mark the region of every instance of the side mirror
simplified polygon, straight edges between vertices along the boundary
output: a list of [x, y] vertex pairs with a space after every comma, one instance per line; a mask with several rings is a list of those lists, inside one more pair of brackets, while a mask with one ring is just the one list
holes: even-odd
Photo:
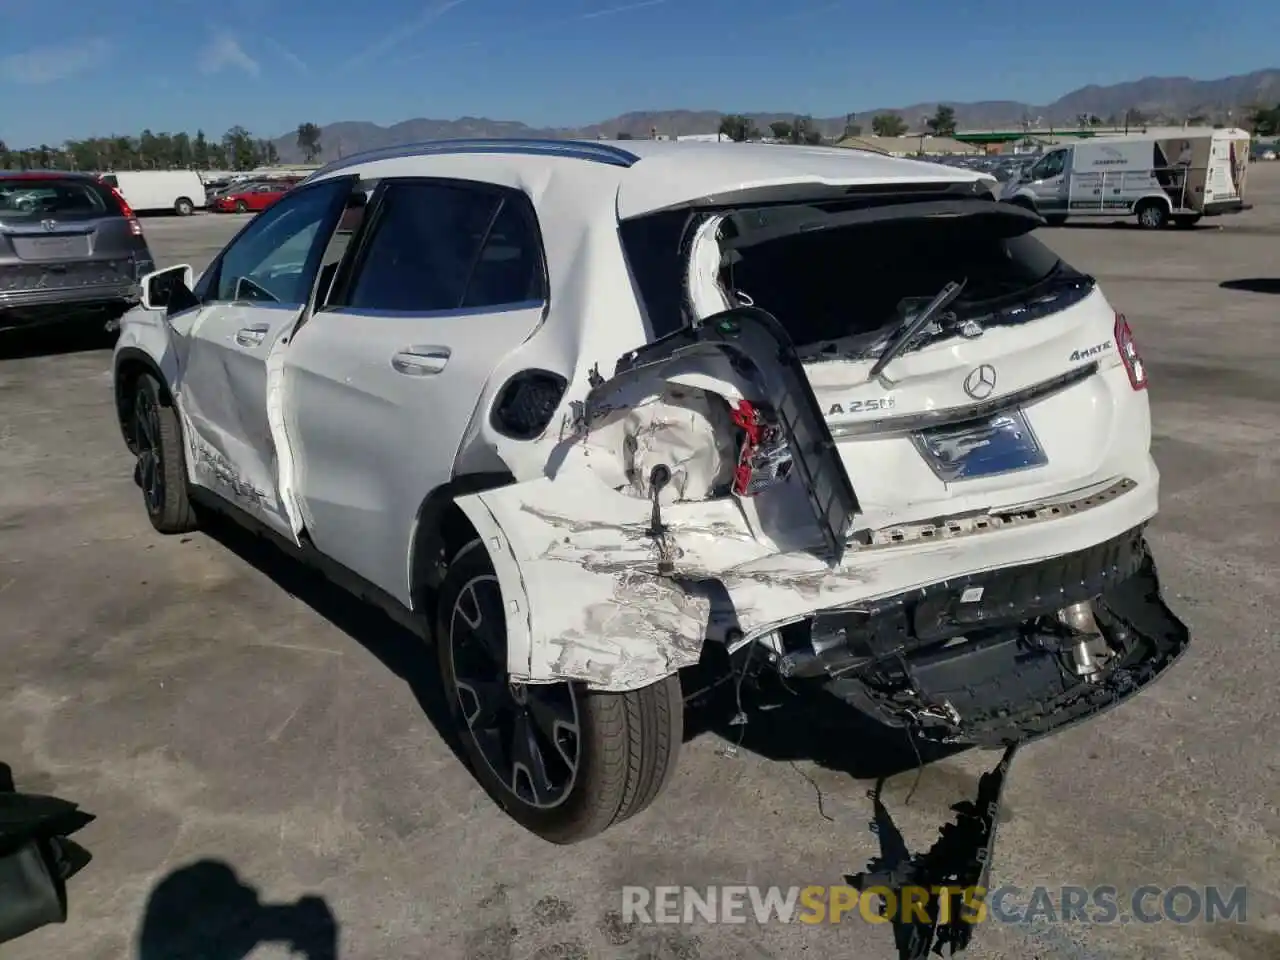
[[194, 274], [191, 265], [183, 264], [146, 274], [140, 281], [142, 306], [149, 310], [167, 310], [173, 307], [193, 306], [196, 302], [192, 289], [194, 285]]

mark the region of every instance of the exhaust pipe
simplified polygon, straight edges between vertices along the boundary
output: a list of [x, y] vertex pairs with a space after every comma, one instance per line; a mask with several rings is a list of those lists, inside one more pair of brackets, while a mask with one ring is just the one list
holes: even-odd
[[1083, 601], [1059, 610], [1059, 620], [1082, 636], [1078, 643], [1072, 646], [1069, 651], [1076, 674], [1087, 681], [1094, 681], [1100, 669], [1089, 645], [1102, 636], [1096, 622], [1090, 601]]

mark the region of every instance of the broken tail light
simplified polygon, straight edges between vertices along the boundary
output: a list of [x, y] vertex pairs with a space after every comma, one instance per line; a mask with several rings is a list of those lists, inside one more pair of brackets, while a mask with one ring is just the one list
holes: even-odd
[[733, 490], [738, 496], [749, 497], [755, 496], [766, 488], [786, 479], [791, 470], [792, 459], [785, 432], [772, 412], [768, 407], [743, 400], [732, 410], [733, 423], [740, 429], [738, 461], [734, 471]]
[[1123, 314], [1117, 313], [1115, 317], [1114, 337], [1118, 351], [1133, 390], [1137, 391], [1146, 389], [1148, 381], [1144, 363], [1137, 347], [1131, 328]]
[[120, 213], [127, 221], [129, 225], [130, 231], [134, 236], [142, 236], [143, 231], [141, 225], [132, 209], [118, 188], [108, 185], [108, 189], [118, 205]]

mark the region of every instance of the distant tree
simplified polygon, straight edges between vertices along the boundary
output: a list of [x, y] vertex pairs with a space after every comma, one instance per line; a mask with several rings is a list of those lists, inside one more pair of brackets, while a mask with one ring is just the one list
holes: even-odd
[[1139, 127], [1144, 126], [1148, 123], [1146, 115], [1141, 110], [1134, 108], [1129, 108], [1125, 113], [1123, 122], [1126, 127], [1134, 126]]
[[202, 129], [198, 129], [195, 137], [192, 143], [192, 161], [195, 167], [202, 169], [208, 169], [209, 165], [209, 145], [207, 141], [205, 133]]
[[791, 128], [788, 142], [795, 144], [807, 144], [812, 145], [822, 143], [821, 133], [817, 128], [810, 116], [796, 116], [791, 124]]
[[1280, 135], [1280, 103], [1271, 108], [1260, 106], [1253, 107], [1245, 122], [1256, 136], [1271, 137]]
[[908, 128], [907, 123], [896, 113], [883, 113], [875, 116], [872, 121], [871, 126], [874, 134], [881, 137], [899, 137], [905, 134]]
[[1191, 114], [1186, 119], [1187, 126], [1205, 126], [1208, 122], [1208, 117], [1203, 114]]
[[298, 125], [296, 136], [296, 144], [298, 148], [304, 155], [306, 162], [311, 163], [322, 153], [321, 140], [321, 128], [310, 122], [305, 122]]
[[625, 131], [621, 131], [616, 134], [615, 139], [620, 140], [632, 140], [634, 136], [630, 133]]
[[934, 115], [926, 121], [927, 127], [932, 134], [939, 136], [952, 136], [956, 131], [956, 123], [954, 107], [946, 105], [939, 105]]
[[773, 138], [782, 141], [790, 141], [792, 133], [792, 123], [785, 121], [774, 121], [769, 125]]
[[741, 115], [731, 115], [722, 116], [718, 132], [736, 142], [743, 142], [754, 139], [758, 139], [760, 135], [759, 131], [748, 117]]
[[257, 149], [257, 145], [248, 130], [242, 126], [236, 125], [229, 129], [222, 138], [222, 142], [225, 152], [226, 158], [234, 169], [240, 171], [250, 170], [261, 162], [261, 158]]

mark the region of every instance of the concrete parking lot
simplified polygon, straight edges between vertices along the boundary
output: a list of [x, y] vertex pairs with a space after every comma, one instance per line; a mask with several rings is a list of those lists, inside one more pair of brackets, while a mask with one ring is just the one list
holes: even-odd
[[[5, 946], [6, 958], [159, 959], [144, 914], [193, 929], [190, 956], [244, 957], [257, 939], [289, 941], [319, 960], [332, 915], [340, 957], [354, 960], [580, 958], [692, 960], [894, 956], [890, 929], [855, 919], [833, 926], [628, 926], [619, 919], [622, 885], [834, 884], [876, 855], [866, 777], [879, 761], [839, 727], [779, 710], [752, 718], [752, 748], [724, 757], [725, 737], [710, 731], [688, 742], [671, 789], [644, 815], [588, 844], [559, 849], [526, 834], [490, 803], [433, 725], [429, 657], [409, 636], [275, 555], [227, 532], [165, 538], [150, 530], [114, 418], [106, 344], [46, 337], [0, 340], [0, 610], [6, 667], [0, 671], [0, 760], [10, 764], [19, 789], [74, 799], [98, 819], [76, 836], [95, 858], [70, 884], [70, 920]], [[1162, 510], [1150, 534], [1168, 599], [1195, 634], [1193, 651], [1163, 682], [1105, 718], [1024, 749], [1013, 766], [992, 881], [1020, 886], [1249, 885], [1245, 924], [983, 924], [966, 956], [976, 960], [1127, 957], [1270, 960], [1280, 956], [1280, 758], [1275, 662], [1280, 614], [1280, 162], [1250, 171], [1253, 211], [1190, 231], [1143, 232], [1127, 225], [1082, 224], [1042, 232], [1062, 256], [1097, 275], [1115, 306], [1129, 316], [1150, 369], [1156, 456], [1163, 475]], [[913, 851], [930, 845], [950, 803], [971, 795], [996, 755], [971, 751], [928, 765], [919, 776], [910, 768], [889, 779], [885, 799]], [[243, 222], [241, 216], [146, 220], [145, 229], [160, 264], [204, 263]]]

